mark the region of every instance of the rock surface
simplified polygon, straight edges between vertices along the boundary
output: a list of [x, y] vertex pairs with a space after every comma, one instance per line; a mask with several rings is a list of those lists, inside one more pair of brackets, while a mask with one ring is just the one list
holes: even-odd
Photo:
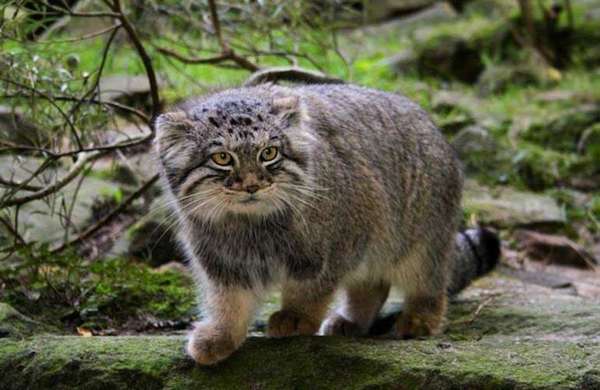
[[184, 336], [141, 336], [87, 337], [40, 335], [21, 340], [9, 336], [0, 340], [0, 389], [16, 389], [109, 388], [113, 389], [248, 388], [433, 388], [478, 389], [501, 388], [536, 389], [595, 389], [600, 387], [600, 308], [592, 301], [565, 294], [557, 290], [532, 285], [497, 275], [480, 281], [451, 305], [448, 329], [443, 335], [423, 340], [356, 339], [332, 337], [298, 337], [280, 340], [253, 337], [227, 361], [213, 368], [196, 367], [183, 353]]
[[514, 234], [518, 244], [519, 248], [527, 254], [529, 258], [542, 261], [548, 263], [568, 265], [580, 268], [592, 268], [599, 263], [585, 248], [564, 236], [547, 234], [523, 229], [519, 229]]
[[516, 190], [509, 187], [497, 187], [492, 190], [467, 179], [463, 199], [463, 206], [467, 212], [476, 215], [479, 221], [488, 224], [501, 227], [510, 227], [524, 225], [547, 224], [564, 224], [566, 220], [565, 210], [550, 196]]

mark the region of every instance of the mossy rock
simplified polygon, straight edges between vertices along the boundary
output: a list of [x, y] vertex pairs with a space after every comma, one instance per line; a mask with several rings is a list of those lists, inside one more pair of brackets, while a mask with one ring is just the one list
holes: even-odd
[[541, 74], [541, 70], [533, 66], [519, 65], [500, 64], [487, 67], [480, 75], [477, 81], [477, 86], [481, 95], [486, 96], [503, 93], [510, 87], [514, 86], [541, 85], [545, 81]]
[[5, 303], [0, 302], [0, 340], [3, 338], [25, 338], [36, 334], [52, 332], [56, 332], [57, 330], [49, 326], [33, 320], [22, 314], [9, 305]]
[[515, 181], [523, 184], [527, 187], [535, 191], [540, 191], [556, 186], [568, 185], [574, 178], [580, 178], [591, 177], [600, 171], [600, 166], [599, 162], [592, 154], [582, 156], [575, 153], [571, 153], [561, 152], [534, 144], [527, 142], [522, 142], [512, 157], [513, 174]]
[[496, 275], [479, 282], [451, 305], [448, 330], [442, 335], [422, 340], [407, 341], [365, 338], [359, 339], [335, 337], [296, 337], [285, 339], [250, 338], [241, 349], [221, 364], [210, 368], [196, 366], [184, 353], [184, 336], [122, 336], [112, 337], [36, 336], [24, 340], [6, 339], [0, 341], [0, 389], [64, 389], [79, 388], [102, 389], [129, 389], [133, 388], [164, 389], [208, 388], [213, 389], [247, 388], [348, 389], [380, 388], [521, 389], [561, 389], [598, 388], [600, 384], [600, 309], [592, 302], [552, 290]]
[[589, 128], [600, 121], [600, 105], [594, 104], [589, 104], [567, 110], [563, 110], [531, 125], [519, 134], [520, 138], [560, 152], [571, 153], [576, 152], [578, 144], [585, 130]]

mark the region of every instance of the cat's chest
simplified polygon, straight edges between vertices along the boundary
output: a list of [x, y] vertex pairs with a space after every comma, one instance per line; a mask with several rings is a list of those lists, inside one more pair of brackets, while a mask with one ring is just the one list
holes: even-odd
[[310, 243], [305, 240], [302, 235], [291, 226], [283, 224], [256, 224], [230, 223], [222, 226], [202, 226], [197, 229], [194, 234], [200, 248], [215, 254], [232, 259], [239, 259], [239, 261], [249, 261], [258, 258], [271, 261], [283, 261], [292, 254], [310, 252]]
[[252, 229], [236, 227], [232, 227], [228, 230], [205, 230], [202, 235], [197, 246], [199, 259], [207, 269], [219, 274], [238, 275], [237, 279], [252, 278], [257, 278], [264, 282], [271, 280], [282, 272], [297, 279], [312, 278], [319, 274], [323, 267], [323, 258], [311, 243], [303, 238], [301, 234], [289, 228], [278, 226], [274, 229], [272, 226], [260, 226]]

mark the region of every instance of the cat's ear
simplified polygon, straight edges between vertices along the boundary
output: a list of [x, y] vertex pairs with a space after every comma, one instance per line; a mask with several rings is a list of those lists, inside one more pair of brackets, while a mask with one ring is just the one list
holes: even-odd
[[183, 134], [192, 128], [192, 122], [188, 119], [187, 114], [183, 111], [174, 111], [172, 112], [164, 113], [156, 118], [155, 123], [155, 127], [158, 137], [181, 135]]
[[279, 116], [280, 118], [288, 123], [288, 125], [293, 125], [298, 123], [300, 119], [300, 98], [297, 96], [286, 96], [282, 97], [278, 97], [273, 99], [271, 112], [275, 115]]

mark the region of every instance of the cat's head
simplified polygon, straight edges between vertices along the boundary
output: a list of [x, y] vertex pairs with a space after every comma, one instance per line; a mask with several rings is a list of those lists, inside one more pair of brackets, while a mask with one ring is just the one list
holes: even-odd
[[156, 122], [157, 136], [156, 147], [163, 175], [183, 214], [204, 220], [216, 221], [234, 215], [265, 217], [278, 214], [299, 212], [302, 207], [313, 200], [315, 190], [311, 176], [311, 157], [314, 140], [303, 127], [303, 110], [300, 98], [292, 94], [277, 96], [244, 93], [240, 90], [217, 94], [202, 100], [186, 104], [179, 110], [161, 115]]

